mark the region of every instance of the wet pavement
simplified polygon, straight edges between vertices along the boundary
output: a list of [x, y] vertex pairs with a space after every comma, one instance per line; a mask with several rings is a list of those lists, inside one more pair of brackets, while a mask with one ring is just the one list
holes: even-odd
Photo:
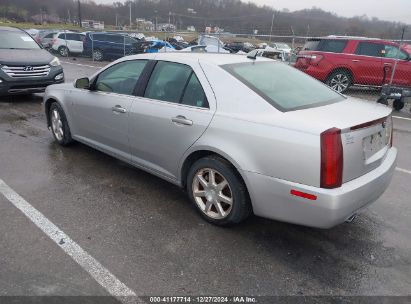
[[[40, 95], [26, 97], [4, 98], [0, 100], [0, 178], [78, 244], [139, 296], [182, 295], [377, 295], [411, 295], [411, 174], [396, 170], [390, 187], [381, 198], [352, 223], [341, 225], [329, 230], [314, 229], [253, 217], [241, 225], [227, 229], [213, 226], [203, 221], [190, 204], [184, 192], [171, 184], [79, 143], [64, 149], [56, 144], [46, 126]], [[104, 289], [4, 197], [0, 194], [0, 295], [108, 295]], [[411, 121], [395, 118], [394, 144], [399, 150], [398, 167], [411, 172]], [[93, 63], [81, 58], [63, 60], [67, 81], [93, 74], [102, 63]], [[375, 97], [376, 93], [353, 91], [353, 95]], [[395, 116], [410, 118], [410, 112], [406, 109]]]

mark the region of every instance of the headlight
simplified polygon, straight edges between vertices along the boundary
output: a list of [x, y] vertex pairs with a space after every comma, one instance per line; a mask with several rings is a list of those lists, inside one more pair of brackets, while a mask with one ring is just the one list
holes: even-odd
[[59, 66], [61, 65], [60, 61], [57, 57], [53, 57], [55, 58], [49, 63], [49, 65], [54, 66]]

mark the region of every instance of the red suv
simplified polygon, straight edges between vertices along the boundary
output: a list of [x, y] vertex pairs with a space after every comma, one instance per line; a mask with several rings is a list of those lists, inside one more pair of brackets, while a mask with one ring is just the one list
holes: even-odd
[[395, 64], [395, 60], [399, 59], [393, 79], [393, 84], [402, 87], [411, 87], [411, 46], [406, 44], [399, 44], [394, 42], [376, 39], [341, 37], [334, 37], [308, 39], [305, 45], [298, 55], [297, 61], [295, 67], [319, 80], [324, 82], [337, 91], [344, 92], [352, 85], [375, 86], [380, 86], [390, 82]]

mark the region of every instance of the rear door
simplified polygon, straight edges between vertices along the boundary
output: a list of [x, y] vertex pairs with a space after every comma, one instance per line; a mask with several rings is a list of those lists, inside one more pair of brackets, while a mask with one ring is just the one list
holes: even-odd
[[368, 85], [377, 86], [382, 86], [384, 79], [384, 67], [382, 61], [382, 57], [384, 46], [381, 42], [375, 41], [359, 41], [355, 53], [351, 58], [352, 64], [352, 68], [356, 84]]
[[409, 59], [409, 55], [403, 50], [399, 49], [398, 45], [392, 43], [388, 43], [383, 46], [385, 47], [384, 51], [383, 64], [387, 71], [387, 78], [385, 82], [389, 83], [392, 77], [394, 85], [402, 86], [411, 87], [411, 62]]
[[76, 33], [71, 33], [73, 34], [69, 34], [69, 43], [70, 47], [69, 48], [71, 52], [80, 53], [84, 52], [83, 51], [83, 43], [84, 35], [83, 35]]
[[199, 65], [191, 66], [179, 63], [159, 61], [155, 66], [145, 88], [133, 103], [130, 115], [130, 139], [132, 159], [135, 164], [149, 169], [173, 181], [177, 178], [179, 165], [185, 151], [194, 144], [207, 128], [215, 111], [215, 99], [209, 84]]
[[70, 97], [73, 104], [72, 126], [74, 135], [84, 141], [111, 154], [129, 161], [131, 158], [128, 133], [130, 112], [132, 103], [135, 98], [135, 87], [148, 61], [146, 60], [133, 60], [119, 63], [108, 68], [99, 74], [93, 84], [91, 90], [79, 89], [74, 89]]

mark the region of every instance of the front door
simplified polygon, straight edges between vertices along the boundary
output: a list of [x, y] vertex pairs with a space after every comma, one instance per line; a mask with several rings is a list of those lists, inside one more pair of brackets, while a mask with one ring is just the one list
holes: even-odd
[[128, 134], [130, 111], [132, 103], [135, 98], [134, 94], [136, 85], [148, 61], [146, 60], [134, 60], [122, 62], [108, 68], [99, 74], [93, 83], [91, 90], [75, 89], [72, 94], [73, 108], [73, 126], [74, 136], [113, 155], [120, 157], [127, 160], [131, 159]]

